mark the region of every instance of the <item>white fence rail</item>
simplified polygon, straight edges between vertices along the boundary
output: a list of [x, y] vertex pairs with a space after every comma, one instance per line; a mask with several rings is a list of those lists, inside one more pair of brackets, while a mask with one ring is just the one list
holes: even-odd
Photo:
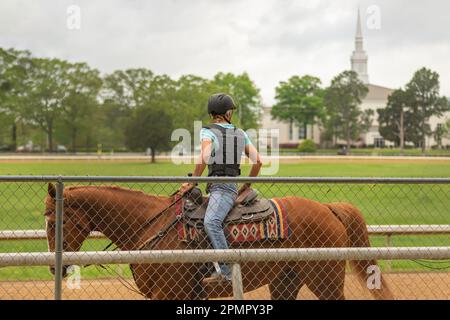
[[[450, 225], [369, 225], [368, 230], [370, 235], [388, 236], [403, 235], [427, 235], [446, 234], [450, 234]], [[41, 240], [46, 239], [46, 234], [45, 230], [0, 230], [0, 240]], [[92, 232], [89, 237], [92, 239], [104, 239], [105, 237], [102, 233], [96, 232]]]
[[161, 250], [139, 251], [101, 251], [79, 252], [63, 252], [59, 262], [54, 253], [50, 252], [16, 253], [12, 255], [7, 253], [0, 253], [0, 267], [15, 266], [40, 266], [55, 265], [61, 262], [65, 265], [112, 264], [137, 264], [168, 263], [204, 263], [214, 261], [221, 261], [232, 263], [232, 282], [234, 299], [242, 300], [244, 296], [240, 263], [264, 261], [312, 261], [335, 260], [367, 260], [371, 259], [384, 260], [429, 259], [441, 260], [450, 258], [450, 247], [413, 247], [379, 248], [311, 248], [267, 249], [250, 249], [208, 250]]
[[[253, 261], [311, 261], [334, 260], [366, 260], [370, 259], [387, 260], [424, 259], [435, 259], [439, 260], [450, 259], [450, 247], [411, 247], [381, 248], [362, 247], [358, 248], [300, 248], [278, 249], [239, 249], [217, 250], [157, 250], [135, 251], [101, 251], [79, 252], [65, 252], [62, 256], [64, 264], [69, 265], [101, 264], [172, 263], [204, 263], [214, 261], [220, 261], [238, 263]], [[0, 254], [0, 266], [43, 266], [55, 264], [55, 255], [51, 252], [34, 252], [30, 253]]]

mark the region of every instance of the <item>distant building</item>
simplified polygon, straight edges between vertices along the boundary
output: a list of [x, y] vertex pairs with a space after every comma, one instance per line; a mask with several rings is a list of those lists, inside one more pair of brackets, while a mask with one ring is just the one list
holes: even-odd
[[[355, 40], [355, 49], [350, 57], [351, 69], [357, 73], [361, 81], [367, 85], [368, 89], [368, 93], [360, 105], [361, 110], [365, 110], [370, 109], [374, 110], [373, 122], [368, 132], [364, 134], [360, 137], [359, 141], [355, 141], [355, 145], [361, 145], [379, 147], [392, 146], [394, 142], [386, 141], [380, 136], [376, 110], [385, 107], [388, 100], [388, 96], [395, 90], [382, 86], [369, 83], [368, 64], [368, 56], [363, 47], [363, 38], [360, 15], [358, 10]], [[315, 143], [320, 144], [321, 129], [318, 125], [303, 127], [299, 127], [292, 123], [272, 119], [271, 112], [271, 107], [265, 107], [262, 116], [262, 127], [268, 129], [279, 129], [279, 143], [283, 145], [294, 145], [305, 139], [312, 139]], [[443, 118], [432, 117], [429, 122], [432, 130], [435, 130], [438, 125], [442, 125], [446, 119], [450, 118], [450, 113], [447, 113]], [[427, 148], [437, 144], [434, 137], [427, 137], [426, 142]], [[441, 144], [450, 146], [450, 140], [444, 138]], [[342, 140], [338, 140], [338, 143], [346, 143]]]

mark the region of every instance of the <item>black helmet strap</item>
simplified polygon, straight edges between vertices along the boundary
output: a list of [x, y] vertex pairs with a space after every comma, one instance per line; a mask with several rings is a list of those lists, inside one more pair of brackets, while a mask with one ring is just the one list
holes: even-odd
[[226, 112], [223, 116], [223, 117], [227, 123], [228, 122], [230, 125], [231, 123], [231, 115], [229, 119], [228, 120], [227, 114], [230, 110]]
[[217, 119], [218, 118], [219, 118], [225, 121], [229, 124], [231, 124], [231, 117], [229, 120], [226, 116], [226, 112], [225, 114], [217, 115], [212, 116]]

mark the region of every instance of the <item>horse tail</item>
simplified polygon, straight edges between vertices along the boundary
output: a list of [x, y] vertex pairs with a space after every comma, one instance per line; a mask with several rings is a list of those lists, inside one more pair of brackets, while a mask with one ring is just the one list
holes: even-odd
[[[369, 237], [366, 223], [364, 218], [358, 208], [348, 203], [329, 203], [331, 204], [326, 204], [343, 224], [346, 230], [349, 240], [349, 247], [370, 247]], [[368, 289], [367, 282], [369, 276], [368, 272], [370, 266], [378, 266], [376, 260], [372, 259], [373, 260], [351, 260], [350, 263], [352, 269], [356, 274], [358, 279], [362, 286]], [[378, 300], [385, 300], [394, 298], [383, 276], [380, 273], [380, 288], [378, 289], [374, 288], [369, 290], [373, 297]]]

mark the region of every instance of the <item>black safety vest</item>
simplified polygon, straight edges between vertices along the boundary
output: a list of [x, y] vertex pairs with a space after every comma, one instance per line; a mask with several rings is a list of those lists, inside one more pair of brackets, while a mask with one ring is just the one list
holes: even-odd
[[212, 145], [212, 149], [211, 156], [208, 162], [208, 176], [237, 176], [241, 175], [240, 166], [241, 157], [245, 147], [245, 137], [243, 131], [237, 128], [225, 128], [217, 124], [211, 124], [202, 128], [210, 129], [213, 132], [217, 139], [218, 147], [215, 148], [215, 144]]

